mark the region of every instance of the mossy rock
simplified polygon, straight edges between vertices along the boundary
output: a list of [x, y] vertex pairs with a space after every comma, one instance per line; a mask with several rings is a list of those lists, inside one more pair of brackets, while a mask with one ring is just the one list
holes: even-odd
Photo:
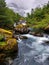
[[[10, 39], [5, 42], [0, 42], [1, 43], [0, 46], [0, 58], [1, 60], [5, 58], [10, 56], [11, 57], [12, 55], [12, 58], [14, 54], [18, 52], [18, 44], [16, 39], [12, 38]], [[2, 56], [3, 54], [3, 58]]]
[[0, 28], [0, 41], [4, 41], [5, 40], [6, 41], [11, 38], [12, 38], [13, 34], [13, 32], [11, 31]]
[[11, 31], [0, 28], [0, 33], [12, 35], [13, 33]]
[[26, 35], [29, 31], [28, 27], [26, 26], [28, 25], [24, 25], [20, 24], [16, 26], [14, 30], [16, 32], [17, 34], [17, 32], [21, 34], [25, 34], [26, 32]]
[[0, 42], [0, 46], [3, 46], [7, 44], [7, 43], [3, 41], [4, 42]]
[[[10, 39], [7, 41], [7, 45], [6, 47], [5, 50], [10, 50], [13, 51], [13, 50], [17, 50], [18, 49], [18, 43], [17, 43], [17, 40], [13, 38], [12, 39]], [[12, 50], [12, 49], [14, 49]], [[16, 47], [16, 48], [15, 48]]]
[[2, 34], [0, 34], [0, 41], [3, 41], [4, 35]]
[[[7, 40], [7, 42], [0, 42], [1, 44], [0, 45], [0, 49], [4, 50], [2, 51], [8, 51], [6, 52], [10, 51], [9, 52], [16, 50], [17, 50], [18, 46], [18, 44], [16, 40], [17, 39], [10, 38], [12, 39]], [[15, 49], [15, 47], [16, 47], [16, 48]]]
[[6, 41], [11, 38], [12, 38], [13, 35], [4, 34], [4, 38]]
[[14, 37], [13, 39], [13, 34], [10, 34], [12, 33], [3, 29], [0, 29], [0, 60], [1, 62], [5, 60], [6, 57], [10, 57], [13, 56], [11, 57], [15, 56], [15, 52], [17, 55], [18, 49], [18, 44], [16, 39]]
[[15, 27], [18, 28], [27, 27], [27, 25], [24, 25], [20, 24]]

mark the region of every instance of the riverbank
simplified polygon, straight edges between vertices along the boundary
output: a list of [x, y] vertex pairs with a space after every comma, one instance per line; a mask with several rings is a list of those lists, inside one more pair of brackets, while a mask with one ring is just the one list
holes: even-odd
[[[25, 52], [25, 50], [22, 49], [23, 51], [21, 51], [19, 45], [21, 46], [22, 43], [22, 46], [23, 46], [23, 43], [24, 43], [24, 47], [27, 42], [27, 46], [29, 43], [30, 45], [32, 44], [32, 42], [36, 40], [36, 43], [39, 43], [36, 45], [43, 43], [44, 46], [46, 42], [46, 45], [48, 45], [49, 44], [49, 41], [48, 41], [49, 39], [48, 39], [48, 35], [44, 36], [44, 35], [41, 35], [41, 32], [40, 33], [36, 31], [35, 34], [33, 34], [34, 33], [34, 30], [33, 30], [27, 33], [27, 34], [24, 34], [25, 32], [23, 32], [23, 34], [22, 33], [20, 34], [20, 31], [19, 31], [19, 33], [17, 31], [14, 34], [13, 33], [15, 31], [11, 32], [4, 29], [1, 29], [0, 34], [2, 33], [3, 35], [0, 35], [4, 37], [0, 37], [0, 42], [7, 42], [8, 43], [2, 44], [2, 43], [0, 44], [0, 51], [1, 53], [0, 54], [1, 63], [7, 62], [7, 65], [9, 63], [13, 65], [14, 62], [17, 63], [17, 62], [13, 61], [13, 59], [15, 59], [16, 58], [17, 59], [16, 57], [18, 56], [17, 54], [21, 54], [22, 53], [23, 54], [23, 51]], [[24, 27], [20, 28], [20, 30]], [[33, 48], [31, 46], [28, 47]], [[19, 56], [19, 59], [21, 56]], [[20, 60], [18, 60], [19, 62]], [[29, 50], [27, 51], [28, 52]], [[37, 34], [35, 35], [35, 34]], [[4, 51], [2, 52], [2, 51]], [[20, 53], [19, 52], [20, 51]], [[24, 62], [22, 61], [22, 62]], [[20, 64], [18, 63], [18, 64]], [[36, 33], [37, 32], [37, 33]], [[18, 34], [17, 33], [18, 33]], [[4, 35], [4, 36], [3, 35]], [[4, 40], [4, 41], [3, 40]], [[23, 47], [22, 47], [23, 48]], [[15, 65], [15, 64], [14, 65]]]
[[11, 32], [11, 31], [0, 28], [0, 63], [3, 63], [7, 61], [7, 62], [9, 62], [5, 59], [9, 57], [12, 58], [16, 57], [14, 56], [17, 55], [18, 51], [18, 45], [17, 38], [16, 40], [13, 36], [13, 32]]

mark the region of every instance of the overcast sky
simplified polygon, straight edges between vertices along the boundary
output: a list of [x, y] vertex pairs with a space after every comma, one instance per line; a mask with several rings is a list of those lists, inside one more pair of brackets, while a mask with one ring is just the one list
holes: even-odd
[[[18, 12], [22, 15], [23, 15], [27, 12], [30, 12], [32, 8], [35, 8], [40, 5], [41, 6], [42, 6], [49, 1], [49, 0], [6, 0], [6, 2], [8, 6], [9, 7], [13, 9], [13, 10]], [[11, 5], [11, 3], [12, 3], [12, 4]]]

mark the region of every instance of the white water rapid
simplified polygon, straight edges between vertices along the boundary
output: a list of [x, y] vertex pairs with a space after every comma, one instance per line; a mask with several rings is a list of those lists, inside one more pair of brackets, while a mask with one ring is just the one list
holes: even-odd
[[[27, 39], [21, 40], [18, 45], [19, 49], [18, 55], [19, 57], [15, 59], [12, 65], [48, 65], [49, 61], [48, 59], [49, 57], [49, 43], [48, 45], [43, 41], [48, 41], [49, 39], [49, 38], [43, 37], [36, 37], [32, 35], [26, 34], [21, 36], [25, 36], [29, 38]], [[46, 45], [45, 46], [45, 44], [46, 44]]]

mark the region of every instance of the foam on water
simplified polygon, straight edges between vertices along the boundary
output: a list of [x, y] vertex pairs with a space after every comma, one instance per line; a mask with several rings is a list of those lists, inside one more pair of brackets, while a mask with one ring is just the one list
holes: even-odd
[[[45, 38], [45, 37], [37, 37], [27, 34], [22, 36], [27, 36], [28, 37], [28, 40], [25, 40], [25, 43], [23, 39], [19, 44], [19, 60], [18, 61], [21, 61], [18, 64], [17, 63], [12, 65], [16, 65], [17, 64], [17, 65], [30, 65], [31, 64], [32, 65], [32, 62], [35, 63], [33, 65], [36, 65], [37, 64], [37, 65], [41, 65], [41, 62], [44, 65], [45, 64], [45, 62], [49, 56], [49, 45], [44, 46], [43, 44], [45, 44], [45, 43], [43, 43], [45, 40], [48, 41], [48, 38]], [[32, 41], [30, 42], [30, 41]], [[43, 44], [42, 43], [43, 43]], [[21, 58], [20, 58], [21, 57]], [[17, 61], [16, 61], [17, 62]], [[38, 63], [39, 63], [39, 64]], [[48, 64], [47, 65], [48, 65]]]

